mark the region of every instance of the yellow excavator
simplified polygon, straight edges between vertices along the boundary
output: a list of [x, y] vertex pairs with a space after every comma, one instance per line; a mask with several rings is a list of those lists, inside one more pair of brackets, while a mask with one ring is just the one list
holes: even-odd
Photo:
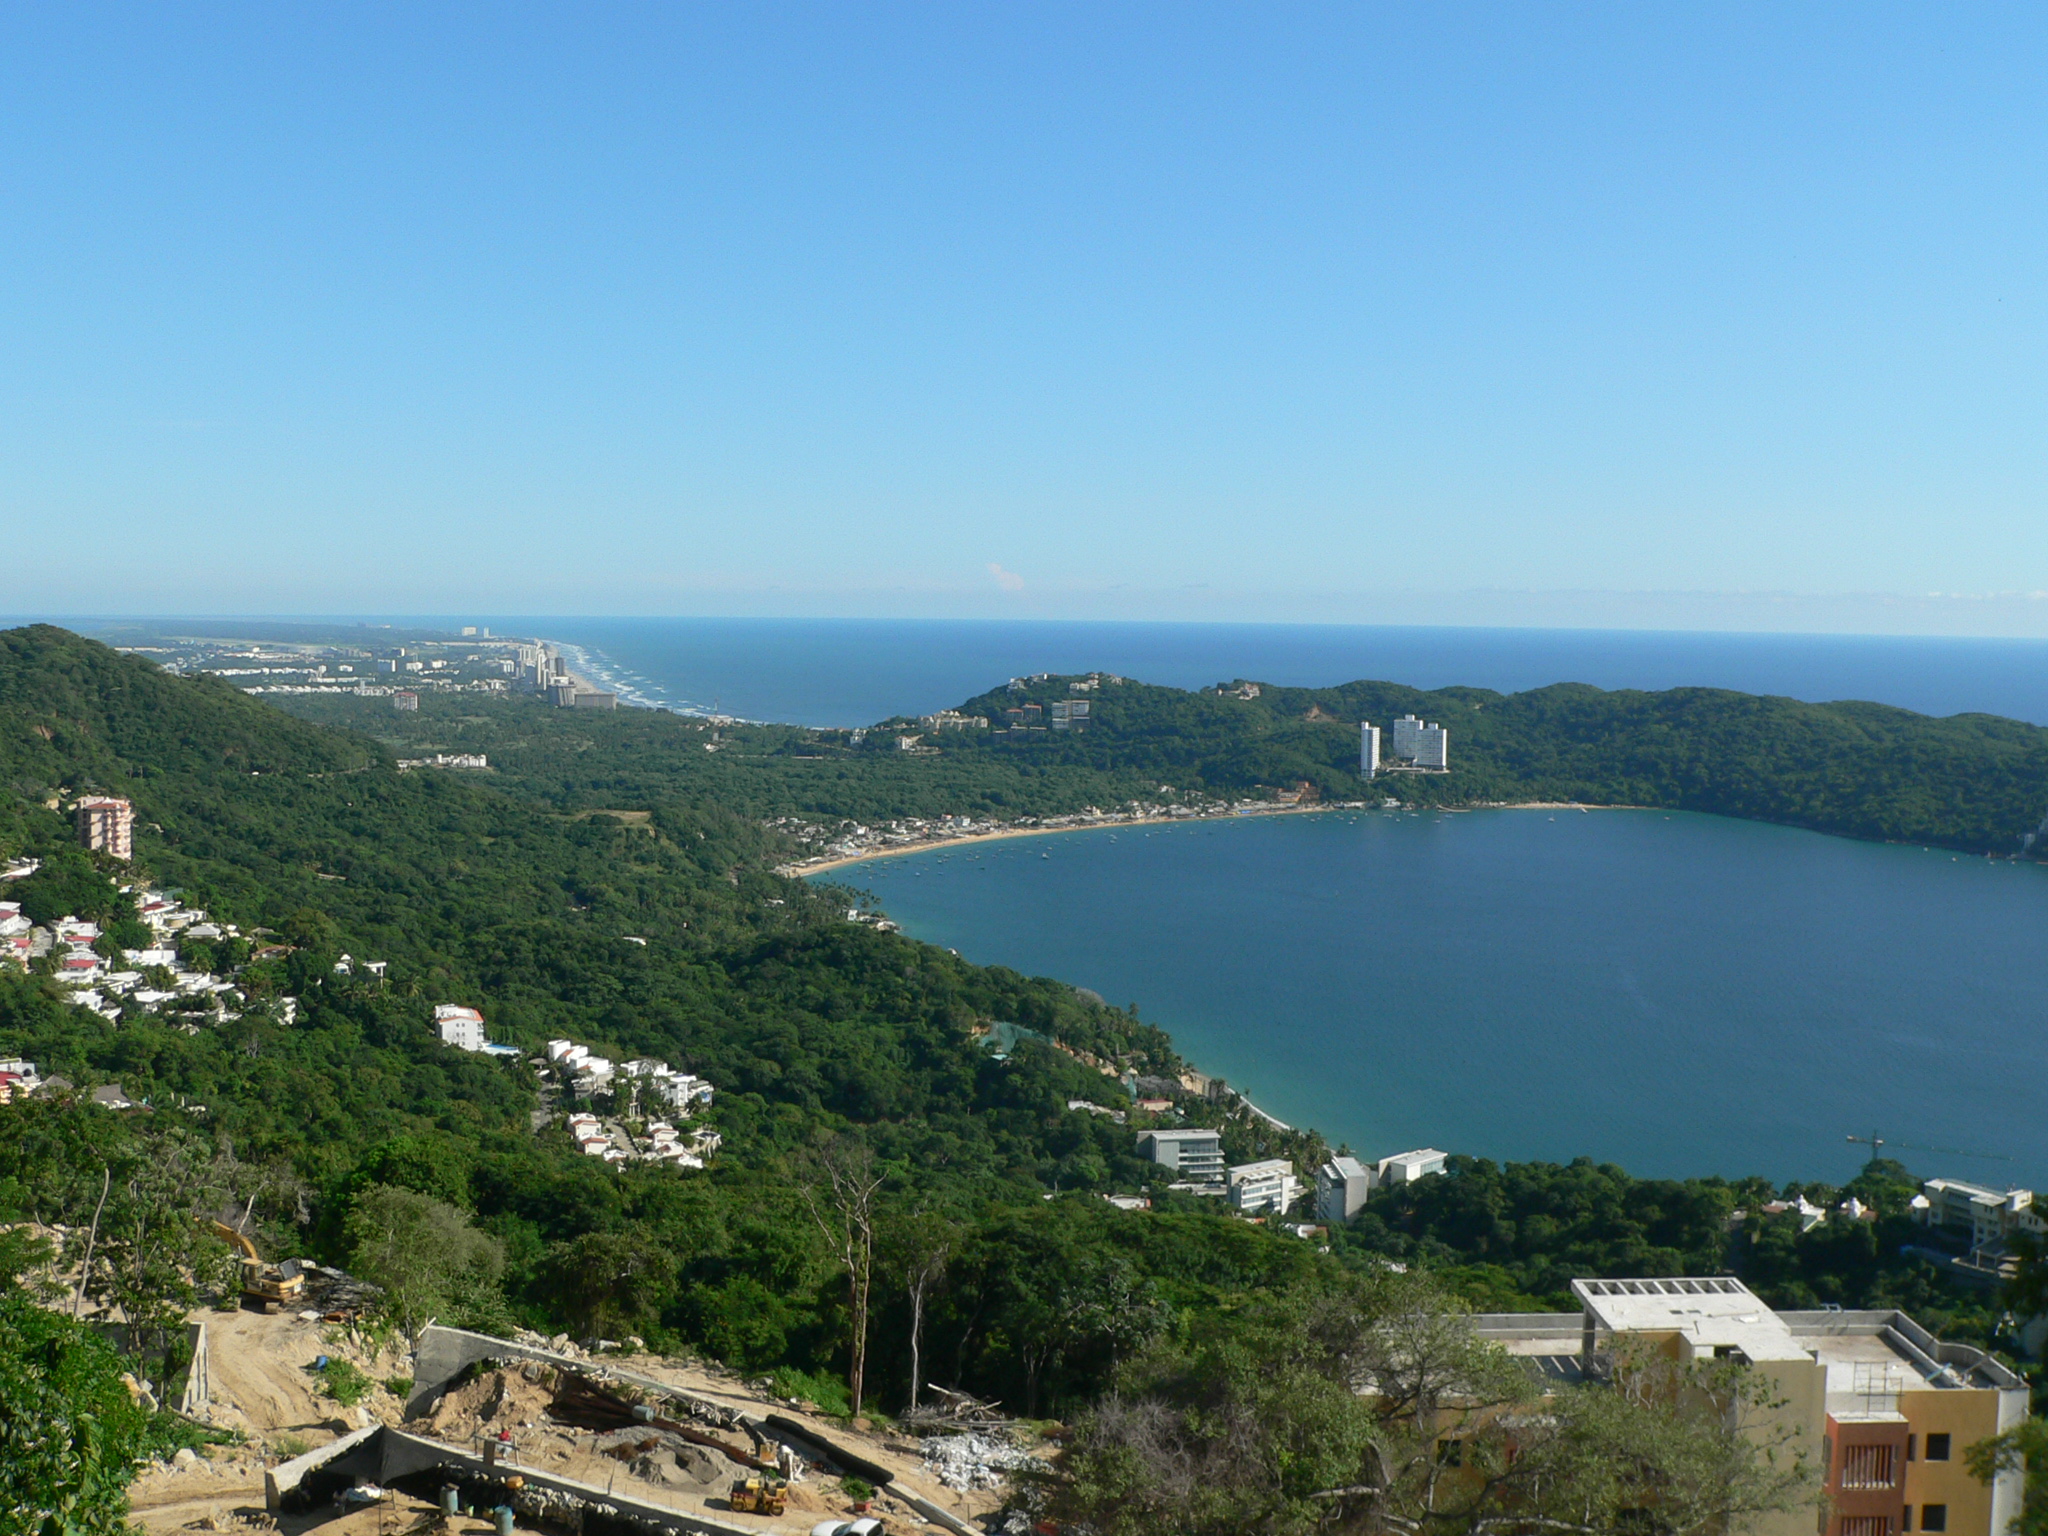
[[304, 1289], [305, 1277], [298, 1262], [292, 1259], [276, 1265], [266, 1264], [249, 1238], [223, 1222], [214, 1219], [211, 1223], [212, 1233], [230, 1245], [238, 1254], [244, 1303], [266, 1313], [275, 1313], [282, 1307], [298, 1301]]

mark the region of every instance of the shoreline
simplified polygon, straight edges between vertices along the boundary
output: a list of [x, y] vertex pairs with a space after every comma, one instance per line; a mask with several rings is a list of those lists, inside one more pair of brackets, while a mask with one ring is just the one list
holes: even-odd
[[[1025, 837], [1291, 815], [1314, 815], [1345, 811], [1391, 811], [1356, 801], [1306, 806], [1274, 806], [1269, 809], [1235, 809], [1182, 816], [1135, 817], [1062, 826], [1003, 827], [997, 830], [936, 837], [851, 855], [820, 858], [779, 866], [775, 873], [799, 879], [877, 860]], [[1456, 814], [1479, 810], [1646, 810], [1652, 807], [1591, 805], [1573, 802], [1511, 802], [1452, 807], [1401, 807], [1404, 812], [1434, 811], [1440, 814]]]

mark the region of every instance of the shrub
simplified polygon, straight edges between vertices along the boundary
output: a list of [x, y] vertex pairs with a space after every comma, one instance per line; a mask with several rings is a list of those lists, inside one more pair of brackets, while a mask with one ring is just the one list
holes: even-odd
[[322, 1391], [344, 1407], [353, 1407], [365, 1398], [372, 1388], [371, 1378], [349, 1361], [336, 1357], [331, 1357], [321, 1374], [323, 1378]]
[[778, 1396], [814, 1404], [820, 1413], [830, 1417], [847, 1418], [852, 1414], [848, 1387], [843, 1379], [826, 1372], [805, 1372], [785, 1365], [775, 1370], [772, 1375], [773, 1391]]

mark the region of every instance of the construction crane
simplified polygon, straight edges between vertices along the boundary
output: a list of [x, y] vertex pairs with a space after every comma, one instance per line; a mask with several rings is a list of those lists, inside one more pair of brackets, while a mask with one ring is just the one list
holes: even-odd
[[1871, 1148], [1871, 1161], [1877, 1161], [1884, 1146], [1890, 1145], [1896, 1148], [1949, 1156], [1956, 1156], [1987, 1160], [2016, 1161], [2013, 1157], [2003, 1154], [1986, 1153], [1896, 1141], [1888, 1141], [1873, 1130], [1871, 1137], [1846, 1136], [1846, 1142], [1865, 1145]]
[[213, 1234], [229, 1244], [238, 1255], [244, 1303], [266, 1313], [275, 1313], [281, 1306], [299, 1300], [306, 1279], [297, 1261], [288, 1260], [276, 1265], [265, 1264], [250, 1238], [221, 1221], [214, 1220], [209, 1224]]

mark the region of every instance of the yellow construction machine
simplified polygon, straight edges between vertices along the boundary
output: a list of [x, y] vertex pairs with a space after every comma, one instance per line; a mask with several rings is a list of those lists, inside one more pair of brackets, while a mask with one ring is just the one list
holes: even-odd
[[780, 1516], [786, 1513], [788, 1484], [783, 1478], [768, 1476], [754, 1476], [734, 1480], [729, 1493], [729, 1508], [734, 1511]]
[[297, 1261], [289, 1260], [277, 1265], [266, 1264], [249, 1238], [223, 1222], [215, 1220], [210, 1223], [213, 1234], [229, 1244], [238, 1254], [244, 1303], [266, 1313], [275, 1313], [282, 1306], [298, 1302], [304, 1289], [305, 1277]]

